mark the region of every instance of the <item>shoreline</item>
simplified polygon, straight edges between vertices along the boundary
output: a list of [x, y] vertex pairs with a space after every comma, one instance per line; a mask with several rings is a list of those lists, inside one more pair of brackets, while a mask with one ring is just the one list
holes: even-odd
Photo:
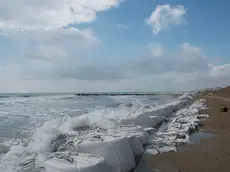
[[[202, 100], [197, 100], [189, 94], [186, 94], [167, 104], [150, 112], [142, 113], [132, 119], [129, 118], [120, 120], [121, 126], [109, 132], [97, 131], [96, 139], [90, 131], [74, 137], [69, 136], [59, 137], [53, 141], [56, 144], [53, 144], [54, 148], [53, 150], [54, 154], [47, 153], [50, 155], [56, 156], [55, 151], [56, 153], [60, 147], [60, 150], [73, 151], [77, 149], [81, 153], [88, 153], [97, 156], [98, 160], [103, 157], [105, 161], [103, 163], [105, 168], [108, 165], [110, 169], [115, 171], [121, 169], [124, 171], [128, 171], [132, 169], [136, 166], [135, 172], [140, 171], [138, 172], [148, 171], [146, 162], [151, 166], [149, 156], [154, 155], [158, 158], [163, 155], [168, 155], [162, 152], [174, 151], [178, 150], [177, 148], [189, 142], [189, 137], [190, 133], [196, 130], [199, 125], [199, 121], [205, 118], [205, 115], [198, 115], [198, 110], [206, 107]], [[25, 168], [30, 164], [27, 162], [31, 162], [35, 160], [35, 169], [40, 167], [36, 165], [40, 163], [40, 158], [47, 156], [41, 153], [31, 158], [27, 159], [19, 164], [21, 168]], [[141, 159], [140, 163], [135, 162], [136, 158], [139, 158], [139, 155], [143, 155], [143, 152], [145, 156]], [[136, 125], [140, 125], [143, 127], [131, 127], [127, 124], [134, 124], [134, 121]], [[153, 129], [159, 124], [162, 124], [157, 131]], [[78, 155], [70, 154], [74, 158], [79, 158]], [[64, 140], [64, 143], [59, 144], [59, 140]], [[92, 142], [88, 143], [89, 136], [92, 140]], [[107, 134], [114, 136], [112, 137], [107, 137]], [[126, 136], [123, 138], [118, 138], [122, 135]], [[129, 126], [123, 128], [122, 125]], [[124, 149], [124, 144], [128, 147]], [[79, 154], [82, 158], [84, 159], [83, 155]], [[70, 147], [67, 143], [71, 143]], [[114, 151], [114, 155], [110, 153]], [[148, 161], [144, 161], [146, 157]], [[93, 168], [92, 164], [89, 168]], [[155, 168], [155, 163], [152, 168]], [[102, 149], [104, 153], [101, 154]], [[65, 161], [70, 165], [72, 164]], [[148, 128], [153, 126], [154, 128]], [[77, 164], [75, 168], [78, 168]], [[101, 151], [98, 152], [99, 148]], [[45, 165], [41, 167], [45, 167]], [[113, 146], [106, 146], [111, 145]]]
[[229, 111], [225, 113], [220, 111], [221, 107], [225, 106], [229, 108], [230, 102], [230, 87], [217, 91], [200, 95], [197, 95], [196, 99], [206, 99], [207, 109], [199, 111], [199, 114], [208, 114], [209, 118], [203, 122], [200, 128], [200, 132], [206, 133], [214, 136], [215, 137], [202, 138], [193, 144], [188, 144], [183, 146], [183, 150], [176, 152], [170, 152], [154, 156], [144, 158], [146, 165], [151, 169], [155, 169], [155, 171], [164, 172], [230, 172], [230, 167], [229, 163], [230, 159], [230, 149], [229, 145], [230, 141], [230, 113]]

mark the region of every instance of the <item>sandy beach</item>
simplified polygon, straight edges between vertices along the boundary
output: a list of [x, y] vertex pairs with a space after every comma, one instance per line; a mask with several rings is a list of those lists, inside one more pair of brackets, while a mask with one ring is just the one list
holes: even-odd
[[171, 152], [163, 154], [156, 156], [149, 157], [145, 159], [147, 166], [152, 169], [155, 169], [155, 171], [166, 172], [229, 172], [230, 170], [230, 111], [224, 113], [220, 111], [220, 108], [225, 106], [230, 108], [230, 87], [228, 87], [212, 93], [206, 93], [197, 97], [197, 99], [205, 99], [208, 106], [208, 109], [200, 111], [200, 114], [208, 114], [210, 115], [209, 119], [205, 121], [203, 125], [200, 129], [200, 132], [205, 133], [209, 135], [213, 135], [213, 137], [200, 139], [197, 143], [189, 144], [182, 148], [182, 151], [176, 152]]

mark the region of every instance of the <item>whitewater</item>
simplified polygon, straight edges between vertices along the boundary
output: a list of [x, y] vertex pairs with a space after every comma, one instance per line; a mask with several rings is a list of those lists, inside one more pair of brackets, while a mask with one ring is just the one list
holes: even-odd
[[120, 96], [78, 96], [74, 94], [42, 94], [20, 95], [15, 94], [7, 95], [0, 95], [0, 172], [7, 172], [98, 172], [128, 172], [135, 168], [138, 164], [138, 160], [143, 156], [155, 155], [170, 151], [176, 151], [178, 146], [190, 142], [189, 136], [192, 131], [196, 129], [201, 121], [209, 116], [205, 114], [198, 114], [198, 110], [206, 108], [205, 104], [205, 100], [194, 101], [191, 94], [186, 94], [179, 96], [172, 95]]

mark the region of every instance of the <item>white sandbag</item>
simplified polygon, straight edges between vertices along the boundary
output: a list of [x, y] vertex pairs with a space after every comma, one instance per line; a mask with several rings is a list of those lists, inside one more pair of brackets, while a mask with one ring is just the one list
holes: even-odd
[[151, 119], [149, 115], [145, 114], [141, 114], [137, 116], [135, 120], [135, 125], [141, 126], [145, 128], [150, 127], [155, 127], [156, 125], [153, 119]]
[[154, 114], [156, 114], [152, 116], [154, 116], [167, 117], [173, 113], [173, 106], [166, 106], [168, 107], [163, 107], [156, 110]]
[[131, 170], [136, 167], [134, 156], [130, 145], [129, 142], [128, 138], [124, 137], [125, 138], [120, 138], [106, 137], [105, 140], [106, 140], [111, 144], [114, 149], [115, 153], [117, 156], [119, 160], [121, 168], [121, 172], [127, 172]]
[[45, 162], [53, 157], [53, 155], [49, 153], [45, 154], [40, 154], [36, 157], [35, 162], [35, 167], [39, 169], [40, 168], [44, 168], [45, 167], [44, 163], [45, 165]]
[[194, 102], [191, 106], [190, 108], [193, 109], [202, 110], [200, 109], [205, 109], [206, 107], [206, 105], [202, 102], [198, 100], [199, 101]]
[[140, 126], [128, 127], [122, 126], [124, 127], [120, 127], [116, 129], [115, 128], [115, 132], [119, 134], [124, 134], [122, 135], [127, 137], [131, 136], [136, 136], [140, 141], [142, 145], [144, 145], [148, 143], [149, 138], [149, 134], [141, 127]]
[[144, 153], [144, 156], [150, 156], [159, 154], [159, 152], [154, 148], [147, 148]]
[[159, 148], [159, 152], [161, 153], [170, 152], [176, 152], [176, 147], [172, 146], [167, 146]]
[[173, 106], [172, 107], [173, 112], [179, 111], [178, 110], [183, 108], [187, 105], [187, 101], [180, 101], [180, 102]]
[[105, 159], [105, 163], [107, 167], [108, 171], [113, 172], [120, 172], [121, 170], [120, 163], [116, 154], [115, 153], [114, 149], [113, 149], [112, 145], [107, 142], [101, 141], [97, 140], [99, 141], [87, 141], [83, 142], [78, 145], [78, 151], [81, 153], [88, 153], [103, 157]]
[[134, 157], [137, 157], [141, 155], [142, 153], [143, 155], [144, 149], [139, 139], [135, 136], [130, 136], [129, 138], [128, 136], [129, 143], [133, 153]]
[[147, 128], [144, 128], [145, 131], [150, 134], [156, 132], [156, 129], [151, 127]]
[[125, 118], [120, 119], [119, 124], [122, 125], [126, 126], [130, 125], [135, 126], [133, 125], [141, 126], [145, 128], [151, 127], [155, 127], [155, 123], [154, 122], [150, 117], [151, 113], [143, 113], [145, 114], [141, 114], [135, 117], [131, 117]]
[[162, 123], [165, 119], [164, 117], [156, 116], [150, 116], [150, 117], [154, 122], [154, 127], [155, 127]]
[[[124, 118], [120, 119], [119, 124], [122, 125], [132, 125], [141, 126], [145, 128], [154, 127], [155, 127], [161, 123], [164, 119], [159, 115], [158, 117], [157, 112], [156, 114], [154, 110], [153, 112], [148, 112], [135, 116], [137, 117], [132, 117]], [[156, 118], [151, 118], [153, 116]]]
[[140, 141], [136, 136], [132, 135], [131, 135], [128, 133], [113, 133], [113, 135], [112, 133], [113, 137], [117, 138], [118, 137], [124, 137], [124, 136], [128, 138], [130, 146], [132, 150], [133, 154], [135, 158], [141, 155], [142, 153], [143, 155], [144, 149], [141, 142]]
[[[45, 162], [39, 162], [40, 166], [40, 168], [44, 168], [44, 172], [93, 172], [106, 172], [107, 169], [105, 169], [104, 158], [103, 158], [99, 156], [88, 154], [79, 154], [77, 155], [65, 153], [55, 153], [51, 154], [46, 154], [43, 158], [41, 154], [38, 160], [36, 160], [37, 162], [41, 160]], [[38, 168], [37, 165], [36, 168]]]
[[35, 154], [31, 154], [33, 155], [30, 155], [27, 157], [20, 163], [17, 171], [19, 172], [22, 171], [22, 172], [25, 171], [31, 171], [31, 169], [33, 169], [35, 165], [35, 160], [37, 155]]
[[197, 119], [202, 122], [203, 121], [204, 121], [209, 118], [209, 115], [205, 114], [200, 114], [196, 116]]

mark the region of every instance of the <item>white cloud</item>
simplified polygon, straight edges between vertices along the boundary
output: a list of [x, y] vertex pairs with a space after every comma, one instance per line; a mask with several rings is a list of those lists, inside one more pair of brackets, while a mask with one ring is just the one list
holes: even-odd
[[182, 24], [185, 20], [184, 16], [187, 12], [187, 9], [183, 8], [185, 7], [181, 5], [174, 6], [168, 5], [158, 5], [151, 15], [146, 21], [146, 23], [152, 26], [154, 35], [155, 34], [158, 34], [161, 30], [166, 29], [172, 27], [170, 26], [178, 25]]
[[186, 52], [199, 53], [201, 52], [201, 48], [199, 47], [195, 47], [191, 45], [188, 43], [184, 43], [182, 44], [181, 45], [181, 49]]
[[[129, 59], [109, 62], [110, 57], [106, 56], [106, 60], [98, 55], [94, 54], [94, 50], [100, 49], [101, 41], [95, 35], [92, 30], [86, 29], [79, 29], [68, 26], [73, 23], [77, 24], [91, 22], [95, 20], [97, 13], [118, 6], [122, 0], [51, 0], [47, 1], [43, 0], [20, 0], [16, 1], [12, 0], [7, 1], [0, 1], [0, 30], [4, 30], [0, 33], [0, 40], [3, 36], [9, 46], [1, 52], [2, 60], [0, 64], [0, 79], [2, 84], [0, 84], [0, 92], [33, 92], [100, 91], [144, 91], [182, 89], [193, 89], [199, 87], [226, 85], [230, 77], [229, 64], [223, 65], [212, 64], [203, 52], [201, 47], [195, 47], [188, 43], [184, 43], [180, 45], [179, 50], [174, 53], [165, 51], [162, 45], [156, 44], [150, 44], [146, 46], [147, 50], [144, 55], [136, 59]], [[155, 35], [163, 29], [179, 24], [183, 22], [186, 11], [183, 6], [177, 6], [173, 7], [166, 5], [157, 7], [148, 21], [152, 26]], [[127, 28], [127, 25], [118, 25], [116, 27]]]
[[88, 23], [94, 21], [96, 17], [96, 13], [99, 12], [105, 11], [111, 8], [119, 5], [122, 0], [15, 0], [0, 0], [0, 29], [10, 29], [25, 30], [45, 29], [47, 30], [60, 28], [68, 26], [69, 24], [73, 24]]
[[100, 46], [101, 42], [98, 38], [94, 36], [93, 32], [91, 30], [87, 29], [80, 30], [76, 28], [68, 27], [70, 28], [62, 28], [48, 31], [44, 30], [28, 31], [23, 31], [19, 33], [12, 31], [5, 31], [5, 38], [7, 39], [18, 48], [23, 57], [27, 57], [48, 60], [53, 61], [60, 59], [65, 59], [69, 57], [74, 55], [75, 57], [80, 56], [91, 49], [95, 48]]
[[221, 77], [230, 77], [230, 64], [226, 64], [222, 65], [216, 65], [218, 66], [209, 65], [210, 71], [210, 77], [220, 78]]
[[[224, 86], [230, 84], [230, 64], [210, 64], [210, 58], [206, 57], [201, 47], [195, 47], [188, 43], [184, 43], [180, 45], [178, 50], [172, 52], [164, 51], [160, 58], [156, 58], [154, 53], [149, 52], [149, 56], [141, 56], [137, 59], [128, 59], [121, 61], [106, 62], [104, 59], [97, 59], [93, 60], [89, 58], [76, 55], [70, 54], [64, 58], [54, 59], [50, 55], [49, 60], [42, 58], [29, 58], [30, 60], [23, 61], [20, 57], [21, 61], [16, 63], [18, 65], [0, 65], [0, 78], [3, 84], [0, 84], [0, 92], [4, 92], [8, 91], [15, 92], [47, 92], [84, 91], [143, 91], [166, 90], [186, 90], [200, 88], [219, 86]], [[94, 45], [94, 41], [91, 45], [91, 39], [87, 39], [83, 41], [88, 42], [87, 49], [93, 51]], [[149, 44], [162, 49], [163, 49], [162, 45], [154, 44]], [[80, 52], [80, 49], [74, 53]], [[52, 42], [46, 41], [47, 44]], [[35, 54], [39, 52], [35, 50]], [[49, 53], [52, 54], [53, 50]], [[85, 55], [85, 51], [82, 55]]]
[[152, 56], [153, 57], [157, 57], [155, 58], [161, 57], [164, 53], [164, 51], [163, 47], [159, 44], [149, 44], [148, 47], [150, 52]]

